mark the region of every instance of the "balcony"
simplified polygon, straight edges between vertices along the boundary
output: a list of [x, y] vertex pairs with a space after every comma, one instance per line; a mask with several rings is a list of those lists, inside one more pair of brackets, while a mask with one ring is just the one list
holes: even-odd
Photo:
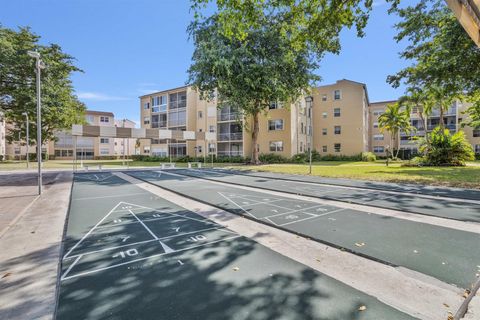
[[[455, 107], [451, 107], [451, 108], [444, 112], [443, 116], [456, 116], [457, 114], [457, 108]], [[438, 109], [434, 109], [430, 115], [428, 116], [431, 117], [439, 117], [440, 115], [440, 111]]]
[[217, 116], [217, 121], [236, 121], [238, 118], [238, 113], [218, 113]]
[[[457, 129], [457, 125], [455, 124], [445, 124], [444, 127], [449, 130], [452, 131], [456, 131]], [[428, 126], [427, 124], [427, 130], [430, 131], [434, 130], [435, 128], [439, 126], [439, 124], [435, 124], [433, 125], [429, 124]]]
[[243, 136], [242, 132], [235, 132], [233, 133], [218, 133], [218, 141], [241, 141], [243, 140]]

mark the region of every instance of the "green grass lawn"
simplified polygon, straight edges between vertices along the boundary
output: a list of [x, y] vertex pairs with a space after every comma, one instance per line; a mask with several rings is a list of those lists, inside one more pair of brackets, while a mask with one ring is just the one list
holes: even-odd
[[[334, 161], [324, 161], [314, 163], [312, 170], [313, 175], [328, 177], [347, 178], [376, 181], [412, 183], [459, 187], [480, 189], [480, 161], [471, 162], [465, 167], [401, 167], [401, 163], [395, 163], [391, 164], [387, 167], [384, 161], [370, 162]], [[241, 168], [247, 170], [268, 171], [281, 173], [298, 174], [308, 174], [308, 165], [302, 164], [270, 164], [272, 165], [248, 166], [242, 166]]]

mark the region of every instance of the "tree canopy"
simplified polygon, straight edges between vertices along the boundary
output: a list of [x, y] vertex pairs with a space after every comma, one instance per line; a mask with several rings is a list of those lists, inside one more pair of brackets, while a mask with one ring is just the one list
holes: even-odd
[[[435, 107], [440, 107], [440, 101], [451, 102], [455, 100], [462, 99], [473, 102], [474, 106], [468, 109], [470, 119], [479, 119], [480, 88], [480, 50], [470, 38], [446, 4], [444, 0], [420, 0], [417, 4], [401, 8], [393, 5], [392, 11], [399, 15], [401, 21], [396, 24], [398, 33], [395, 39], [399, 41], [408, 41], [408, 46], [399, 54], [402, 58], [412, 61], [411, 65], [388, 77], [387, 81], [395, 87], [400, 86], [403, 82], [407, 87], [427, 92], [426, 99], [436, 101]], [[471, 121], [469, 125], [475, 125]]]
[[82, 123], [85, 107], [76, 97], [70, 77], [73, 72], [82, 71], [73, 64], [74, 58], [62, 51], [61, 47], [55, 44], [43, 45], [39, 44], [40, 37], [35, 34], [28, 28], [21, 28], [17, 31], [0, 26], [0, 111], [5, 113], [5, 117], [8, 123], [16, 124], [8, 133], [7, 138], [9, 142], [17, 140], [20, 135], [24, 140], [26, 127], [23, 112], [28, 112], [30, 122], [30, 143], [34, 143], [36, 139], [36, 87], [35, 60], [26, 54], [28, 50], [37, 50], [47, 67], [41, 72], [42, 130], [42, 141], [53, 140], [55, 131], [68, 128], [75, 123]]
[[[189, 70], [190, 81], [195, 88], [199, 90], [203, 98], [207, 98], [212, 93], [216, 91], [218, 95], [220, 107], [226, 104], [247, 118], [251, 115], [253, 145], [256, 146], [256, 139], [258, 135], [258, 115], [268, 107], [273, 101], [291, 102], [298, 97], [315, 81], [319, 79], [312, 71], [316, 66], [315, 62], [310, 58], [308, 50], [299, 51], [292, 48], [292, 44], [279, 34], [277, 25], [265, 23], [262, 27], [250, 31], [244, 40], [227, 37], [221, 33], [216, 15], [205, 21], [194, 25], [191, 30], [195, 45], [195, 50], [192, 58], [193, 62]], [[257, 148], [253, 147], [253, 161], [258, 162]]]

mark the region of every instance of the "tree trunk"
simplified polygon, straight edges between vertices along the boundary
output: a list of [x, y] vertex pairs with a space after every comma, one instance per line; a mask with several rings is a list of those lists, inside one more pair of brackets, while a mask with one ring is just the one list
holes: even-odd
[[258, 150], [257, 145], [259, 130], [259, 113], [257, 110], [253, 115], [253, 120], [252, 141], [252, 156], [251, 163], [256, 165], [260, 164]]
[[443, 106], [440, 106], [440, 127], [443, 131], [444, 127], [444, 120], [443, 122], [444, 118], [443, 120], [444, 111]]
[[424, 132], [425, 136], [426, 143], [429, 144], [429, 140], [427, 130], [427, 119], [425, 119], [423, 112], [424, 111], [420, 112], [419, 113], [420, 119], [421, 119]]

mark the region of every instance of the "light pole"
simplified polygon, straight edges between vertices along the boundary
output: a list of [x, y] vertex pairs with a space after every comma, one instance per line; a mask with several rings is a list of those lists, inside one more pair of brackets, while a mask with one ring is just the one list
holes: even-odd
[[37, 154], [38, 176], [38, 192], [40, 196], [42, 192], [42, 173], [41, 169], [42, 161], [42, 146], [41, 123], [41, 69], [45, 69], [45, 65], [41, 59], [39, 52], [33, 51], [28, 51], [28, 55], [36, 59], [36, 83], [37, 117]]
[[26, 118], [26, 158], [27, 170], [29, 167], [29, 119], [28, 114], [27, 112], [23, 112], [22, 115], [24, 115]]
[[[125, 166], [125, 138], [123, 138], [123, 151], [122, 149], [123, 157], [123, 164], [121, 165]], [[124, 117], [123, 122], [123, 126], [121, 127], [125, 128], [125, 124], [126, 120]]]
[[313, 127], [312, 123], [313, 113], [313, 97], [308, 95], [305, 99], [306, 103], [306, 108], [307, 106], [308, 111], [307, 115], [309, 116], [309, 126], [308, 130], [309, 142], [309, 173], [311, 176], [312, 172], [312, 154], [313, 134]]

